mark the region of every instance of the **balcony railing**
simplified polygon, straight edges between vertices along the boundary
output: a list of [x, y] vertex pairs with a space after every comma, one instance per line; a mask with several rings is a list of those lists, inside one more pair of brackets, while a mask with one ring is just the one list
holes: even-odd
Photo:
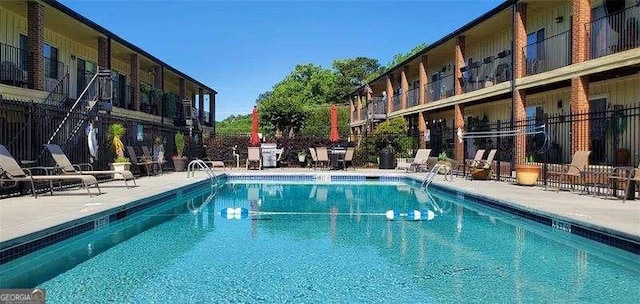
[[21, 87], [26, 87], [29, 81], [28, 66], [28, 54], [26, 50], [14, 47], [6, 44], [0, 43], [0, 83]]
[[[65, 75], [68, 72], [65, 64], [62, 62], [50, 59], [45, 57], [44, 60], [44, 87], [45, 91], [50, 92], [55, 89], [58, 83]], [[63, 89], [68, 90], [68, 86]]]
[[445, 76], [438, 80], [428, 83], [428, 93], [430, 96], [430, 101], [435, 101], [449, 97], [454, 95], [454, 74], [450, 74]]
[[538, 42], [530, 44], [524, 47], [523, 51], [526, 59], [526, 69], [527, 75], [532, 75], [548, 71], [569, 65], [571, 62], [571, 30], [569, 30], [550, 37]]
[[590, 56], [592, 59], [619, 52], [635, 48], [640, 47], [640, 26], [638, 22], [640, 22], [640, 6], [632, 6], [625, 9], [601, 18], [596, 19], [585, 25], [589, 33], [590, 49]]
[[384, 98], [380, 97], [375, 97], [368, 101], [365, 117], [366, 119], [375, 120], [381, 120], [386, 118], [387, 108], [387, 102]]
[[486, 57], [481, 61], [477, 61], [468, 66], [460, 68], [462, 75], [462, 83], [464, 92], [470, 92], [494, 85], [511, 79], [511, 65], [511, 50], [504, 50], [493, 56]]
[[401, 109], [401, 94], [397, 94], [393, 96], [393, 111], [397, 111]]
[[410, 90], [407, 92], [407, 106], [408, 108], [413, 107], [418, 105], [419, 101], [419, 88], [415, 88]]

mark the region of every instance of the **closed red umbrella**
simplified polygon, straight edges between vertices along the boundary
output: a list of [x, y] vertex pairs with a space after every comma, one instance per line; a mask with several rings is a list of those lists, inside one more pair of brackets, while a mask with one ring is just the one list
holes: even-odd
[[260, 139], [258, 135], [259, 130], [258, 123], [259, 118], [258, 113], [257, 107], [254, 106], [252, 116], [252, 127], [250, 141], [250, 145], [252, 146], [256, 146], [260, 143]]
[[330, 109], [330, 131], [329, 138], [331, 142], [335, 142], [339, 141], [338, 124], [338, 110], [336, 106], [332, 105]]

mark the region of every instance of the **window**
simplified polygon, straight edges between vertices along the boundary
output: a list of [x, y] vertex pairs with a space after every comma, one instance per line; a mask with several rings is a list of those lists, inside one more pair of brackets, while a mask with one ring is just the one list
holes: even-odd
[[76, 63], [77, 61], [77, 93], [79, 96], [90, 81], [95, 73], [96, 69], [96, 64], [92, 62], [85, 60], [81, 58], [77, 58]]
[[58, 49], [48, 44], [44, 44], [44, 55], [45, 67], [44, 65], [45, 73], [45, 77], [57, 79], [58, 77]]
[[540, 30], [532, 32], [527, 35], [527, 47], [526, 52], [527, 60], [534, 60], [544, 58], [544, 50], [545, 28], [540, 29]]
[[19, 63], [21, 68], [23, 69], [27, 69], [27, 59], [28, 61], [27, 55], [28, 39], [26, 35], [21, 34], [19, 38], [20, 48], [21, 49], [19, 53]]

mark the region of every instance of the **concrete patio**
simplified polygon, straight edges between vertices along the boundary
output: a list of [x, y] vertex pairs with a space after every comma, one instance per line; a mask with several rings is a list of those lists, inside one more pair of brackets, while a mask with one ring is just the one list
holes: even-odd
[[[83, 189], [56, 192], [54, 196], [42, 195], [35, 199], [31, 196], [16, 197], [0, 200], [0, 243], [111, 209], [119, 207], [141, 198], [155, 195], [205, 179], [206, 175], [200, 171], [195, 178], [187, 178], [185, 173], [168, 173], [158, 176], [137, 178], [138, 187], [126, 189], [121, 181], [112, 181], [100, 184], [104, 194], [90, 198]], [[483, 196], [497, 199], [528, 210], [534, 210], [561, 219], [569, 220], [588, 227], [597, 227], [601, 230], [615, 232], [636, 241], [640, 241], [640, 200], [628, 201], [623, 204], [621, 199], [606, 199], [568, 192], [547, 191], [539, 187], [522, 187], [503, 182], [487, 181], [473, 181], [455, 177], [453, 182], [444, 181], [443, 176], [437, 176], [433, 183], [441, 186]], [[260, 171], [249, 171], [236, 169], [218, 170], [217, 173], [240, 174], [250, 173], [254, 175], [269, 174], [290, 174], [294, 173], [323, 174], [405, 175], [423, 179], [427, 173], [406, 173], [392, 170], [360, 169], [353, 171], [324, 171], [301, 168], [287, 168], [285, 169], [271, 169]]]

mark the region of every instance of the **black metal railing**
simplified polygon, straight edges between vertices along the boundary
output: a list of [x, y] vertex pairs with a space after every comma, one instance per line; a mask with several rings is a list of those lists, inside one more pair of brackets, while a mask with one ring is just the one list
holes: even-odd
[[427, 84], [428, 88], [428, 93], [430, 96], [430, 101], [435, 101], [449, 97], [454, 95], [455, 91], [454, 84], [454, 74], [450, 74], [445, 76], [438, 80], [433, 81]]
[[29, 64], [28, 52], [26, 50], [14, 47], [6, 44], [0, 43], [0, 83], [21, 87], [26, 87], [29, 82], [28, 64]]
[[393, 111], [397, 111], [400, 110], [402, 105], [401, 104], [402, 95], [401, 94], [397, 94], [392, 97], [393, 102], [392, 107]]
[[366, 119], [373, 120], [378, 120], [386, 118], [387, 110], [387, 100], [382, 97], [375, 97], [367, 101], [366, 115]]
[[420, 91], [419, 88], [415, 88], [408, 91], [407, 92], [407, 107], [410, 108], [418, 105], [419, 101], [419, 95]]
[[[66, 65], [60, 61], [50, 59], [45, 57], [44, 60], [44, 90], [48, 92], [52, 92], [57, 85], [61, 79], [65, 77], [68, 72]], [[62, 88], [68, 89], [68, 87], [64, 87]], [[69, 94], [66, 91], [65, 94]]]
[[532, 75], [553, 70], [571, 64], [571, 30], [569, 30], [528, 45], [522, 50], [526, 59], [526, 69], [527, 75]]
[[622, 10], [600, 18], [596, 19], [585, 25], [589, 33], [590, 55], [592, 59], [615, 53], [640, 47], [640, 6], [634, 5]]
[[512, 72], [511, 50], [504, 50], [495, 55], [489, 56], [480, 61], [473, 62], [471, 65], [461, 67], [462, 77], [461, 81], [464, 92], [470, 92], [495, 85], [496, 84], [510, 80]]

